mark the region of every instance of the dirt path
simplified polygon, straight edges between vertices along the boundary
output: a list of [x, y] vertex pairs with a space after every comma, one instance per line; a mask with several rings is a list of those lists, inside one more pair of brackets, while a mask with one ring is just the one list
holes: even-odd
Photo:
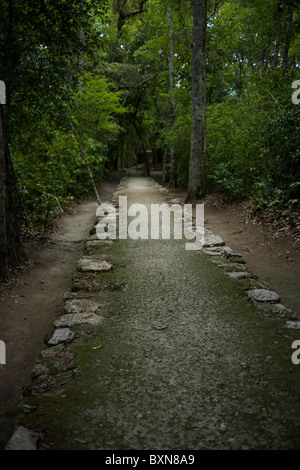
[[[0, 445], [7, 438], [7, 434], [12, 432], [13, 423], [10, 414], [1, 416], [1, 412], [14, 407], [15, 402], [20, 401], [20, 393], [40, 352], [44, 347], [44, 337], [52, 326], [53, 322], [62, 311], [62, 295], [71, 288], [72, 278], [76, 265], [78, 256], [83, 252], [84, 242], [94, 224], [97, 204], [94, 200], [88, 200], [77, 205], [77, 213], [70, 215], [64, 215], [59, 221], [59, 232], [51, 238], [51, 242], [40, 248], [27, 248], [28, 257], [33, 263], [33, 268], [19, 277], [16, 285], [9, 290], [0, 302], [0, 339], [6, 343], [6, 365], [0, 365]], [[101, 194], [104, 199], [110, 199], [119, 179], [115, 177], [103, 184], [101, 190]]]
[[[54, 354], [55, 358], [39, 361], [35, 378], [26, 389], [24, 404], [36, 407], [33, 412], [20, 418], [19, 423], [35, 432], [46, 431], [45, 443], [53, 449], [184, 449], [300, 449], [300, 367], [291, 362], [291, 343], [300, 336], [298, 332], [284, 328], [285, 320], [269, 310], [261, 310], [247, 298], [243, 282], [230, 280], [213, 261], [217, 259], [196, 251], [185, 251], [184, 240], [128, 240], [115, 241], [112, 245], [100, 244], [86, 247], [83, 265], [90, 260], [100, 264], [105, 260], [113, 264], [114, 270], [107, 272], [78, 272], [72, 291], [67, 297], [76, 306], [80, 300], [89, 309], [98, 305], [104, 320], [100, 326], [85, 324], [72, 327], [76, 339]], [[136, 202], [145, 204], [169, 202], [168, 195], [150, 180], [143, 178], [127, 178], [116, 195], [127, 195], [129, 204]], [[121, 291], [112, 286], [125, 286]], [[220, 263], [226, 263], [226, 259], [220, 257]], [[67, 320], [64, 314], [59, 322]]]

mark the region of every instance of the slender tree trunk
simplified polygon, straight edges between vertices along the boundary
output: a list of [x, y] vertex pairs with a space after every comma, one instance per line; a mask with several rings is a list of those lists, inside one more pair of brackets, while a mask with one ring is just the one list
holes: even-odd
[[202, 198], [205, 194], [206, 183], [205, 170], [205, 150], [206, 146], [205, 141], [205, 87], [206, 65], [206, 56], [205, 52], [206, 40], [207, 8], [207, 0], [194, 0], [193, 15], [193, 43], [192, 66], [192, 117], [191, 140], [190, 162], [189, 173], [188, 193], [187, 198], [190, 202]]
[[6, 171], [4, 143], [4, 139], [2, 123], [2, 119], [0, 117], [0, 182], [0, 277], [6, 277], [8, 273], [8, 248], [6, 222]]
[[282, 66], [285, 68], [287, 68], [289, 64], [288, 57], [290, 47], [291, 37], [291, 31], [293, 23], [293, 11], [291, 7], [290, 7], [288, 11], [287, 20], [287, 29], [285, 42], [283, 55], [283, 59]]
[[16, 58], [13, 59], [14, 35], [14, 15], [13, 0], [8, 0], [8, 16], [7, 31], [5, 47], [4, 67], [5, 71], [6, 99], [6, 121], [4, 127], [4, 114], [2, 104], [0, 104], [0, 276], [7, 277], [9, 273], [9, 268], [17, 265], [22, 261], [27, 259], [19, 237], [19, 228], [16, 211], [13, 198], [12, 165], [10, 159], [7, 137], [9, 130], [11, 112], [12, 90], [12, 73], [17, 64]]
[[[172, 117], [172, 127], [174, 126], [175, 120], [175, 107], [174, 84], [174, 46], [173, 33], [172, 14], [171, 7], [167, 5], [167, 20], [168, 24], [169, 46], [169, 74], [170, 94], [170, 98]], [[171, 145], [170, 154], [170, 161], [171, 165], [170, 174], [170, 184], [174, 189], [177, 185], [177, 170], [175, 150], [173, 145]]]
[[27, 259], [20, 240], [19, 233], [19, 225], [16, 217], [13, 199], [11, 178], [8, 146], [5, 134], [3, 115], [3, 108], [0, 103], [0, 277], [7, 277], [9, 273], [9, 266], [16, 266], [22, 261]]
[[13, 0], [8, 0], [8, 26], [5, 45], [4, 50], [5, 52], [4, 57], [4, 61], [5, 77], [0, 77], [5, 80], [6, 90], [6, 132], [9, 133], [10, 120], [11, 114], [12, 88], [12, 73], [14, 68], [16, 67], [17, 63], [14, 63], [12, 50], [13, 52], [14, 40], [14, 15]]
[[204, 54], [203, 52], [204, 60], [203, 69], [202, 90], [202, 94], [203, 98], [202, 103], [203, 114], [202, 135], [203, 142], [202, 161], [202, 181], [203, 195], [207, 194], [207, 185], [208, 187], [207, 178], [207, 141], [206, 112], [207, 98], [206, 75], [206, 28], [207, 24], [206, 11], [206, 6], [205, 8], [205, 32], [203, 38], [203, 44]]
[[167, 149], [166, 147], [163, 154], [162, 169], [162, 183], [165, 184], [166, 180], [166, 172], [167, 156]]

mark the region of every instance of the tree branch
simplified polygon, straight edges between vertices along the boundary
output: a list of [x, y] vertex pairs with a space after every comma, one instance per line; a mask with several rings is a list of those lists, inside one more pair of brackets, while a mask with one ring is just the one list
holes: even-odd
[[[119, 10], [118, 29], [120, 32], [125, 23], [127, 19], [128, 19], [144, 12], [144, 7], [145, 3], [149, 0], [140, 0], [140, 6], [138, 10], [131, 12], [127, 12], [123, 9], [119, 7], [121, 6], [118, 4]], [[124, 6], [126, 2], [121, 5]]]

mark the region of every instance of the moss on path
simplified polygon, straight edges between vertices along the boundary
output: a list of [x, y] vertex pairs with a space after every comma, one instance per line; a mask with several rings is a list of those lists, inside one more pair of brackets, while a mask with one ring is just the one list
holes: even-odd
[[[103, 244], [93, 249], [93, 256], [107, 259], [116, 267], [108, 273], [87, 274], [86, 282], [77, 283], [76, 291], [70, 296], [88, 297], [109, 303], [103, 324], [97, 327], [86, 325], [72, 327], [77, 339], [64, 347], [54, 358], [40, 360], [52, 372], [35, 378], [25, 391], [24, 404], [37, 407], [34, 411], [20, 417], [19, 423], [32, 430], [45, 433], [45, 442], [51, 442], [51, 449], [166, 449], [300, 449], [300, 367], [291, 363], [292, 342], [300, 337], [298, 332], [283, 328], [284, 321], [269, 310], [259, 309], [245, 294], [246, 283], [229, 279], [211, 258], [197, 251], [186, 251], [183, 240], [120, 240], [112, 244]], [[117, 194], [128, 194], [129, 202], [152, 203], [168, 201], [167, 196], [151, 180], [144, 178], [127, 178]], [[49, 375], [54, 382], [49, 384]]]

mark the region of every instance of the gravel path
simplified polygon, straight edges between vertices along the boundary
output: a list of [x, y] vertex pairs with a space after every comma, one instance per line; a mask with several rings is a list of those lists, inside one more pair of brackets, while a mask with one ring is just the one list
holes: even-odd
[[[46, 431], [44, 439], [53, 449], [148, 449], [152, 450], [243, 449], [300, 449], [300, 367], [291, 363], [292, 342], [299, 338], [299, 332], [284, 328], [284, 320], [270, 309], [259, 308], [245, 293], [250, 279], [235, 280], [225, 276], [221, 267], [221, 257], [210, 256], [198, 251], [186, 251], [184, 240], [131, 240], [127, 239], [100, 246], [102, 251], [87, 251], [92, 259], [105, 257], [115, 268], [107, 273], [77, 273], [74, 279], [73, 292], [68, 296], [109, 303], [104, 313], [105, 321], [99, 326], [88, 325], [73, 327], [77, 339], [65, 346], [64, 354], [56, 358], [56, 375], [52, 373], [55, 386], [42, 389], [40, 385], [49, 383], [49, 374], [41, 375], [37, 378], [40, 388], [30, 385], [26, 391], [23, 405], [37, 407], [34, 411], [20, 417], [20, 424], [36, 432]], [[168, 202], [168, 194], [150, 179], [130, 176], [124, 180], [114, 198], [115, 203], [119, 195], [127, 195], [129, 205], [135, 202], [146, 204]], [[57, 373], [57, 362], [69, 359], [75, 364]]]

